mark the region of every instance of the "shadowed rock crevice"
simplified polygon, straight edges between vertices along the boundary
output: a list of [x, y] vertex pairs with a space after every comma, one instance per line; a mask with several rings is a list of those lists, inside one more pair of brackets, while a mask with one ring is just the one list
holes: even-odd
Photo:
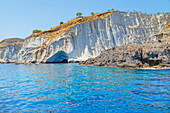
[[66, 53], [63, 51], [58, 51], [58, 52], [49, 58], [46, 62], [47, 63], [68, 63], [68, 57], [67, 53]]

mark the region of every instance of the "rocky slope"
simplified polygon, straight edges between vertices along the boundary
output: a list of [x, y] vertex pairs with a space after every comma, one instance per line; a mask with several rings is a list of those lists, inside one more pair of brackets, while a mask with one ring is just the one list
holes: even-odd
[[101, 66], [109, 66], [113, 67], [132, 68], [143, 68], [156, 66], [159, 67], [170, 67], [170, 37], [168, 38], [156, 41], [151, 43], [141, 45], [129, 44], [131, 45], [118, 46], [107, 50], [101, 53], [98, 57], [94, 58], [91, 58], [86, 61], [79, 63], [84, 65]]
[[20, 43], [24, 41], [24, 39], [18, 38], [7, 38], [9, 39], [5, 39], [0, 42], [0, 48], [6, 48], [4, 47], [10, 44], [19, 43]]
[[141, 44], [150, 42], [160, 38], [162, 38], [162, 34], [158, 34], [163, 31], [170, 21], [170, 16], [162, 14], [159, 15], [130, 12], [113, 11], [105, 13], [97, 14], [87, 17], [80, 17], [56, 27], [40, 33], [36, 33], [25, 39], [24, 43], [20, 50], [16, 52], [16, 57], [5, 57], [10, 56], [8, 52], [1, 52], [0, 55], [1, 55], [0, 59], [5, 62], [7, 60], [13, 62], [19, 62], [23, 63], [34, 62], [32, 63], [39, 62], [43, 63], [58, 62], [68, 62], [86, 60], [89, 58], [93, 58], [99, 55], [102, 51], [106, 50], [115, 46], [119, 46], [129, 44]]

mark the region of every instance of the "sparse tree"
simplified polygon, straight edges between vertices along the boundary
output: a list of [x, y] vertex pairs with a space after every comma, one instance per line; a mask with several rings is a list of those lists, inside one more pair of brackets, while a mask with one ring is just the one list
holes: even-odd
[[114, 11], [113, 7], [112, 10], [113, 11]]
[[133, 10], [133, 12], [138, 12], [135, 10]]
[[157, 12], [157, 15], [161, 14], [159, 13], [161, 12]]
[[170, 15], [170, 12], [166, 12], [167, 15]]
[[32, 31], [34, 32], [32, 33], [38, 33], [43, 31], [41, 30], [36, 29]]
[[80, 12], [79, 12], [75, 15], [81, 17], [82, 13]]
[[110, 12], [110, 9], [108, 9], [108, 12]]
[[65, 22], [60, 22], [60, 25], [64, 23]]
[[91, 12], [91, 15], [94, 15], [94, 12]]

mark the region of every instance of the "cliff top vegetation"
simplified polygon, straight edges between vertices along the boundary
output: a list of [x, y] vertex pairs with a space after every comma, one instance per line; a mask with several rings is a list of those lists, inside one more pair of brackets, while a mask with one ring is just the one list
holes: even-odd
[[19, 45], [23, 44], [24, 40], [25, 39], [17, 38], [7, 38], [9, 39], [5, 39], [0, 42], [0, 48], [7, 48], [7, 45]]
[[47, 30], [42, 32], [32, 34], [32, 35], [28, 37], [26, 38], [35, 37], [43, 36], [52, 38], [60, 36], [66, 31], [69, 31], [70, 29], [71, 28], [78, 24], [83, 24], [87, 22], [94, 21], [100, 18], [101, 19], [103, 19], [113, 13], [117, 12], [119, 11], [109, 11], [111, 12], [100, 13], [94, 14], [90, 16], [86, 17], [80, 16], [82, 17], [78, 17], [66, 23], [60, 24], [60, 25]]
[[[76, 18], [72, 20], [67, 22], [68, 23], [63, 23], [58, 26], [52, 28], [42, 32], [33, 33], [31, 36], [27, 37], [27, 39], [29, 38], [40, 37], [44, 37], [48, 38], [47, 41], [51, 40], [50, 41], [50, 43], [49, 44], [56, 40], [58, 38], [64, 33], [69, 33], [70, 29], [79, 24], [79, 25], [82, 24], [89, 22], [95, 21], [99, 19], [103, 19], [107, 17], [113, 13], [118, 13], [116, 12], [125, 13], [124, 11], [120, 11], [112, 9], [112, 12], [110, 9], [108, 12], [102, 13], [98, 13], [94, 14], [94, 13], [90, 16], [86, 17], [82, 16]], [[140, 15], [143, 13], [139, 12], [131, 12], [136, 14], [138, 15]], [[67, 37], [67, 34], [64, 36]], [[80, 15], [75, 14], [78, 16]], [[82, 12], [77, 12], [80, 13]], [[148, 15], [150, 14], [145, 14]], [[169, 16], [170, 16], [170, 15], [166, 15]], [[163, 13], [162, 15], [164, 15]]]

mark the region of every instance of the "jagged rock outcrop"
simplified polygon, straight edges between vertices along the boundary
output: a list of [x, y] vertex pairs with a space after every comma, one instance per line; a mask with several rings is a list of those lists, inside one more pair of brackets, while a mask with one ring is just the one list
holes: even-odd
[[[36, 33], [25, 39], [24, 43], [21, 49], [17, 54], [18, 57], [14, 60], [17, 62], [21, 62], [25, 63], [32, 62], [42, 62], [44, 63], [49, 61], [52, 62], [57, 62], [59, 61], [64, 62], [67, 60], [68, 62], [81, 61], [87, 60], [89, 58], [93, 58], [99, 55], [102, 51], [106, 50], [115, 46], [119, 46], [129, 44], [142, 44], [150, 42], [156, 40], [158, 36], [154, 36], [164, 30], [167, 25], [170, 21], [170, 16], [162, 14], [158, 15], [152, 14], [146, 14], [131, 12], [112, 11], [114, 12], [109, 12], [101, 14], [96, 14], [89, 17], [80, 17], [56, 27], [40, 33]], [[55, 56], [60, 56], [58, 60]]]
[[131, 45], [118, 46], [111, 49], [109, 49], [101, 53], [98, 57], [94, 58], [91, 58], [86, 61], [79, 63], [79, 64], [83, 65], [102, 66], [120, 67], [125, 68], [143, 68], [156, 66], [161, 67], [170, 67], [170, 37], [168, 38], [156, 41], [151, 43], [141, 45], [129, 44]]

